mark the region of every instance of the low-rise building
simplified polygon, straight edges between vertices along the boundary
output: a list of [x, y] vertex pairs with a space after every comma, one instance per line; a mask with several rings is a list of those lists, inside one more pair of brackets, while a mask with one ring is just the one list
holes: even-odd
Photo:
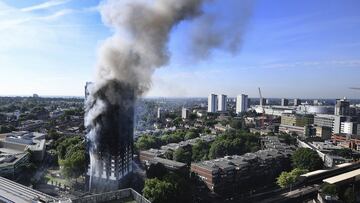
[[360, 139], [358, 136], [349, 134], [333, 134], [331, 138], [332, 142], [340, 146], [347, 148], [354, 149], [360, 151]]
[[332, 132], [332, 128], [324, 126], [315, 126], [316, 136], [326, 140], [329, 139], [331, 139]]
[[29, 120], [22, 122], [20, 126], [19, 128], [18, 126], [18, 130], [23, 131], [31, 131], [36, 129], [42, 126], [45, 122], [41, 120]]
[[0, 176], [8, 177], [10, 178], [14, 178], [17, 174], [21, 172], [22, 166], [24, 166], [29, 163], [29, 153], [25, 152], [13, 153], [16, 151], [11, 151], [1, 150], [0, 148]]
[[180, 148], [191, 147], [196, 144], [200, 140], [209, 143], [214, 141], [216, 137], [216, 135], [208, 134], [210, 135], [203, 135], [199, 137], [179, 142], [180, 143], [170, 143], [166, 145], [162, 145], [160, 149], [152, 149], [140, 151], [139, 156], [141, 162], [146, 165], [150, 163], [150, 162], [154, 162], [155, 157], [164, 157], [166, 151], [174, 151]]
[[348, 159], [344, 157], [340, 156], [333, 155], [329, 154], [326, 154], [324, 158], [324, 165], [327, 167], [331, 168], [339, 164], [347, 163], [352, 162], [352, 159]]
[[297, 126], [285, 125], [281, 124], [279, 127], [279, 132], [290, 133], [290, 134], [293, 133], [297, 134], [298, 136], [305, 137], [313, 136], [315, 134], [315, 130], [310, 125], [308, 126], [302, 126], [304, 127]]
[[291, 114], [285, 113], [281, 115], [281, 124], [284, 125], [291, 126], [295, 126], [302, 127], [310, 125], [314, 123], [314, 115], [310, 114]]
[[232, 194], [235, 192], [242, 192], [250, 190], [257, 186], [272, 182], [282, 171], [288, 167], [290, 162], [288, 154], [282, 153], [278, 150], [274, 149], [267, 149], [263, 150], [260, 150], [254, 153], [248, 153], [241, 156], [237, 155], [230, 156], [226, 156], [223, 158], [215, 159], [191, 164], [191, 171], [198, 175], [202, 179], [209, 189], [216, 193], [223, 195]]
[[266, 129], [254, 128], [250, 128], [250, 130], [249, 128], [250, 132], [255, 134], [256, 133], [260, 134], [261, 135], [266, 135], [272, 132], [272, 130], [267, 128]]
[[35, 132], [21, 131], [14, 131], [14, 132], [2, 134], [0, 136], [0, 145], [1, 145], [5, 148], [14, 148], [18, 150], [24, 151], [29, 150], [33, 152], [33, 158], [37, 161], [42, 161], [45, 155], [46, 147], [45, 142], [45, 138], [46, 134], [42, 133]]

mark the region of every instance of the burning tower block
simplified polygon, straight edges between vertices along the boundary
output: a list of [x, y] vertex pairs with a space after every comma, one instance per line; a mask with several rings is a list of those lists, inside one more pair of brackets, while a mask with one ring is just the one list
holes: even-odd
[[[94, 92], [88, 89], [84, 92], [90, 92], [90, 96], [88, 95], [86, 101], [86, 119], [91, 120], [86, 122], [88, 131], [87, 138], [87, 146], [90, 159], [88, 174], [89, 190], [95, 192], [100, 192], [116, 190], [123, 185], [132, 172], [133, 144], [134, 113], [135, 97], [133, 89], [129, 86], [115, 81], [112, 81]], [[89, 82], [86, 87], [92, 87]]]

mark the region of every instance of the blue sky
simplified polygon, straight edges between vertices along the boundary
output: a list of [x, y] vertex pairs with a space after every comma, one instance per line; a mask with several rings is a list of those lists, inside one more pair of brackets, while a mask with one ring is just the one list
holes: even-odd
[[[252, 14], [245, 30], [241, 49], [236, 55], [218, 50], [213, 51], [207, 60], [199, 61], [193, 60], [183, 42], [188, 36], [187, 23], [181, 23], [172, 31], [168, 49], [172, 55], [170, 64], [157, 70], [154, 75], [152, 88], [145, 96], [178, 96], [182, 97], [205, 96], [212, 92], [228, 94], [230, 96], [245, 93], [252, 97], [257, 97], [257, 87], [261, 87], [264, 97], [336, 98], [342, 97], [359, 98], [360, 91], [350, 90], [351, 86], [360, 87], [360, 1], [354, 0], [300, 0], [296, 1], [280, 0], [273, 1], [259, 0], [253, 1]], [[41, 95], [57, 95], [82, 96], [85, 82], [93, 79], [97, 49], [103, 40], [112, 35], [112, 30], [104, 26], [96, 6], [101, 2], [94, 0], [54, 0], [50, 1], [32, 0], [0, 0], [0, 95], [29, 95], [37, 93]], [[224, 21], [231, 20], [225, 16], [229, 12], [226, 2], [231, 0], [216, 0], [205, 8], [219, 13]]]

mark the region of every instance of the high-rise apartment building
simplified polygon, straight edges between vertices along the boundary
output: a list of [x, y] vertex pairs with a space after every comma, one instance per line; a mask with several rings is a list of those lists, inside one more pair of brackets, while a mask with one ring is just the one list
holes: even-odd
[[215, 113], [217, 110], [218, 102], [217, 95], [215, 94], [210, 94], [208, 98], [208, 112], [211, 113]]
[[298, 98], [294, 99], [294, 106], [298, 106], [301, 105], [301, 99], [296, 99]]
[[267, 105], [267, 99], [265, 98], [260, 98], [260, 104], [259, 102], [260, 106]]
[[182, 119], [188, 119], [190, 115], [190, 110], [186, 108], [183, 107], [182, 110]]
[[289, 102], [289, 100], [285, 98], [282, 98], [281, 101], [281, 106], [288, 106]]
[[218, 110], [219, 112], [223, 112], [227, 111], [227, 96], [222, 94], [218, 96]]
[[236, 113], [240, 113], [245, 112], [247, 111], [249, 106], [248, 101], [249, 101], [248, 99], [248, 95], [242, 94], [237, 96], [236, 105]]
[[[133, 141], [135, 98], [133, 89], [124, 84], [115, 82], [111, 82], [97, 91], [98, 96], [94, 101], [88, 100], [86, 101], [86, 109], [85, 116], [89, 116], [89, 112], [91, 111], [92, 102], [96, 102], [98, 100], [105, 102], [107, 106], [102, 113], [95, 117], [87, 126], [87, 152], [90, 157], [86, 180], [89, 184], [89, 190], [97, 192], [117, 190], [125, 182], [124, 180], [132, 174], [133, 166]], [[123, 94], [111, 103], [108, 100], [105, 93], [109, 91], [109, 89], [116, 89], [122, 92]], [[87, 100], [91, 92], [89, 91], [90, 83], [87, 83], [85, 92]]]
[[335, 115], [347, 116], [350, 115], [350, 102], [345, 98], [343, 99], [338, 99], [336, 100], [335, 109]]
[[160, 106], [157, 110], [157, 118], [160, 119], [163, 117], [163, 110]]

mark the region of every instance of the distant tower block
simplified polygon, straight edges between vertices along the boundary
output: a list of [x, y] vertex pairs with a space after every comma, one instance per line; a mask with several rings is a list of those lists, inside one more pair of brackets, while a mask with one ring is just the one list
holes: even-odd
[[188, 119], [190, 115], [190, 110], [186, 108], [183, 107], [182, 110], [182, 119]]
[[262, 100], [260, 97], [260, 106], [267, 105], [267, 99], [266, 98], [262, 98]]
[[294, 106], [298, 106], [301, 105], [301, 99], [296, 99], [298, 98], [294, 99]]
[[288, 106], [289, 104], [289, 100], [285, 98], [282, 98], [281, 101], [281, 106]]
[[160, 106], [157, 110], [157, 118], [160, 119], [163, 117], [163, 113], [164, 111]]
[[236, 113], [238, 114], [244, 112], [246, 112], [248, 109], [249, 105], [248, 101], [249, 103], [248, 95], [242, 94], [240, 95], [238, 95], [236, 101]]
[[225, 95], [221, 94], [220, 96], [219, 94], [218, 101], [218, 110], [219, 112], [223, 112], [227, 111], [227, 95]]
[[217, 96], [216, 94], [210, 94], [208, 98], [208, 112], [211, 113], [215, 113], [217, 110], [218, 103]]
[[335, 115], [348, 116], [350, 115], [350, 102], [345, 98], [343, 99], [338, 99], [336, 100], [335, 109]]

